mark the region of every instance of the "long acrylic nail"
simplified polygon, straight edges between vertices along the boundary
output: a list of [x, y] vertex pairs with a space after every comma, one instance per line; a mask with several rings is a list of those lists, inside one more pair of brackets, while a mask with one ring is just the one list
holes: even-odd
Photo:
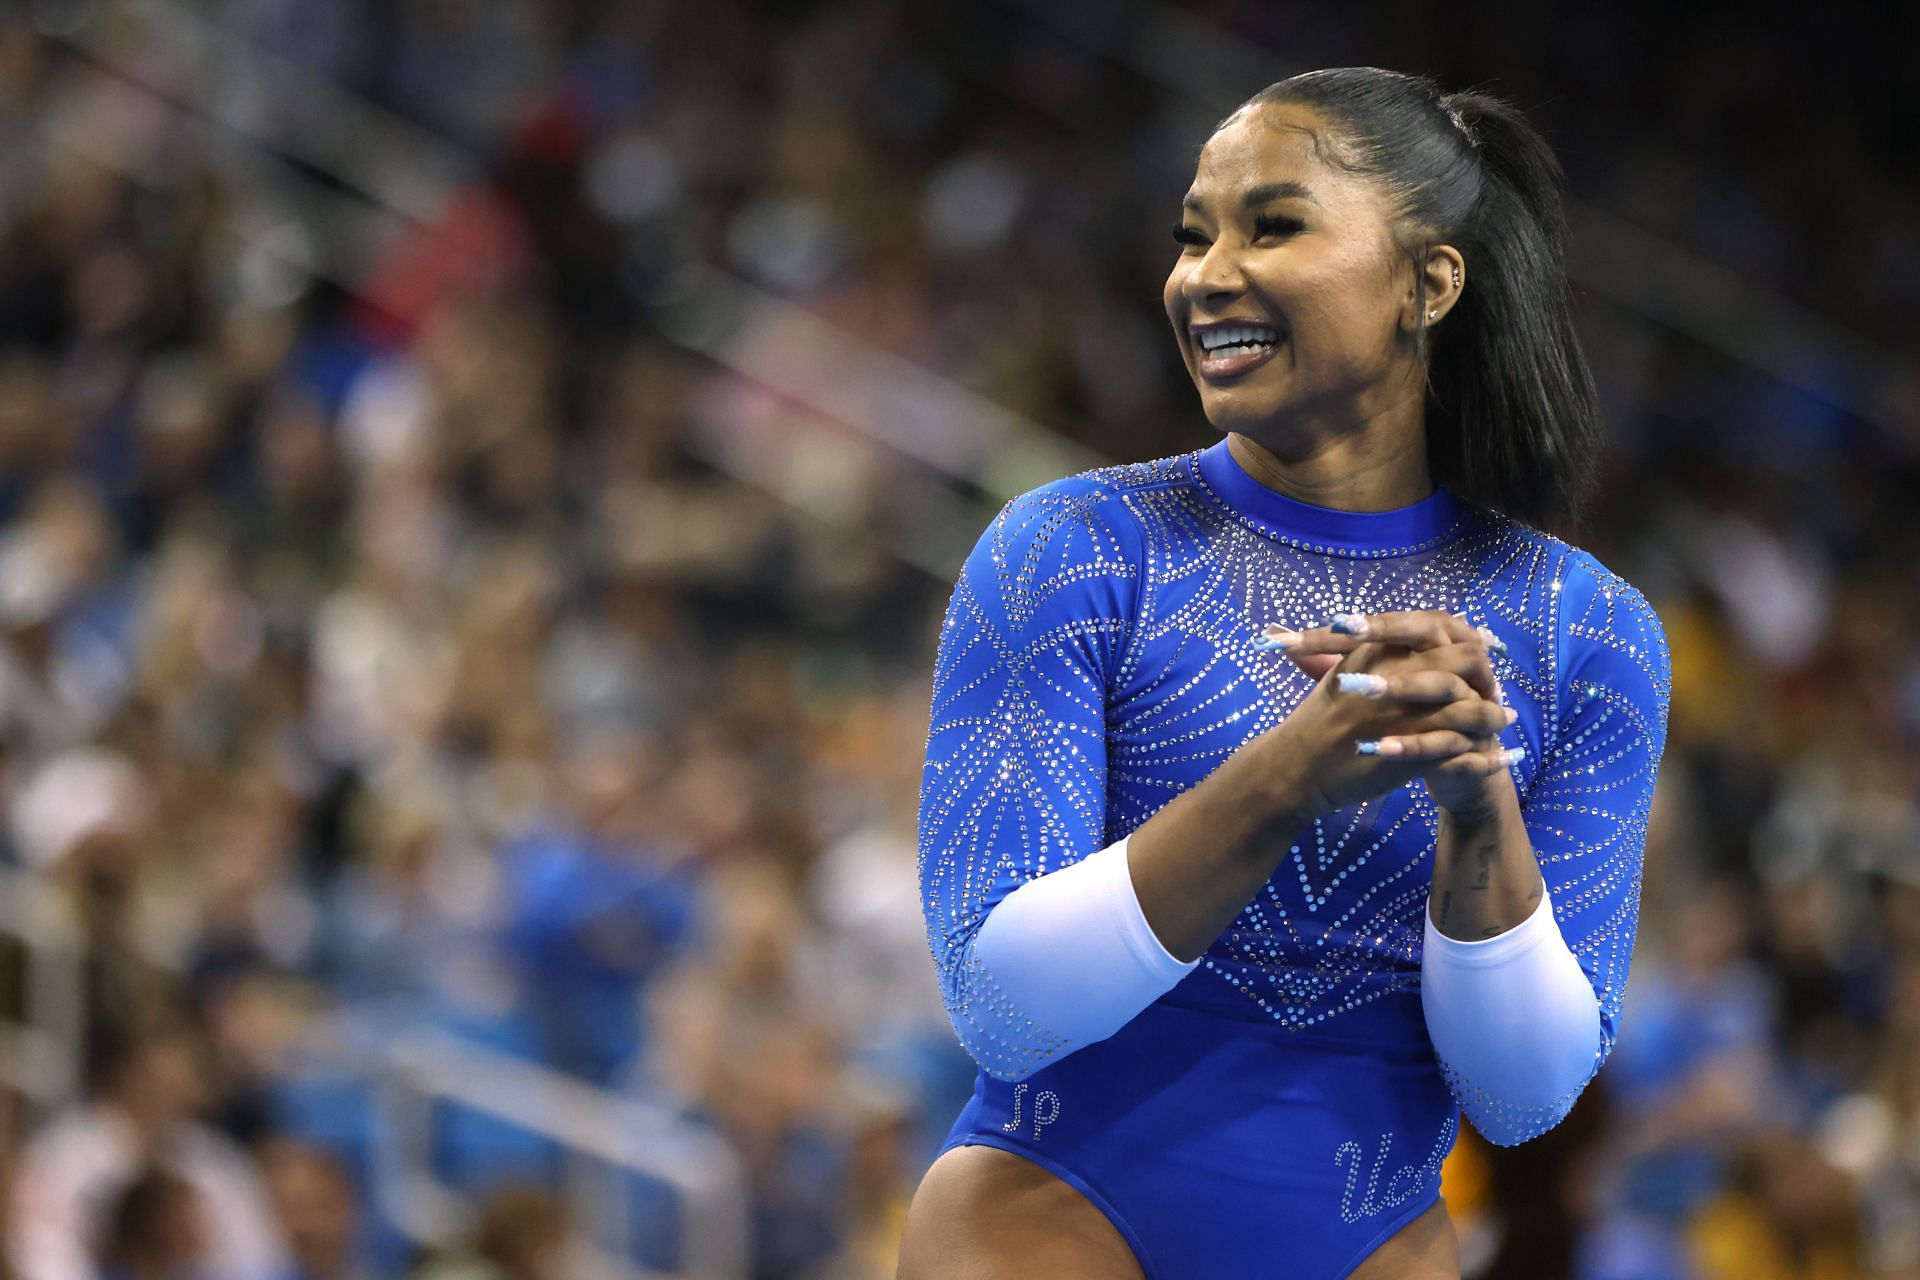
[[1509, 657], [1507, 644], [1496, 634], [1484, 626], [1477, 626], [1476, 630], [1486, 644], [1490, 651], [1502, 657]]
[[1508, 707], [1504, 709], [1506, 724], [1510, 726], [1518, 720], [1518, 712], [1513, 707]]
[[1364, 636], [1369, 631], [1366, 615], [1358, 613], [1335, 613], [1328, 624], [1329, 628], [1336, 633], [1354, 636]]
[[1376, 697], [1385, 693], [1388, 684], [1384, 677], [1372, 673], [1360, 672], [1339, 672], [1336, 677], [1338, 687], [1341, 692], [1356, 693], [1370, 697]]
[[1520, 763], [1526, 757], [1526, 751], [1524, 747], [1513, 747], [1502, 753], [1509, 768]]
[[1268, 624], [1261, 635], [1252, 640], [1252, 647], [1258, 651], [1270, 651], [1276, 649], [1286, 649], [1299, 641], [1302, 633], [1274, 624]]
[[1370, 739], [1368, 740], [1356, 740], [1356, 750], [1358, 754], [1373, 755], [1399, 755], [1403, 747], [1397, 739]]

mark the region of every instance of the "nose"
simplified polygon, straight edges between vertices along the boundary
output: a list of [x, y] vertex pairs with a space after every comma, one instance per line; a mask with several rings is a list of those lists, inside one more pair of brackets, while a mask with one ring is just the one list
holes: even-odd
[[1238, 250], [1217, 239], [1187, 274], [1182, 283], [1182, 290], [1189, 303], [1199, 303], [1236, 295], [1244, 290], [1244, 281]]

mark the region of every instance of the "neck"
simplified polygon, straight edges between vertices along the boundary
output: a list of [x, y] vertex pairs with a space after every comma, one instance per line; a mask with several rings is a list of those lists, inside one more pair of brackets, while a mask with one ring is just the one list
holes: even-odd
[[1378, 417], [1345, 431], [1310, 433], [1290, 439], [1278, 432], [1227, 432], [1228, 447], [1236, 461], [1256, 480], [1285, 496], [1318, 506], [1347, 511], [1376, 512], [1407, 506], [1431, 496], [1435, 488], [1427, 461], [1424, 424], [1416, 414], [1420, 406], [1415, 401], [1416, 416], [1410, 422]]

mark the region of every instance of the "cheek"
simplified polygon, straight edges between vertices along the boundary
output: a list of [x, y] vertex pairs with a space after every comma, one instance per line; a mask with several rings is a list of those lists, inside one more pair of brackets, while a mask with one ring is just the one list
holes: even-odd
[[1377, 361], [1394, 329], [1395, 317], [1375, 272], [1350, 269], [1335, 260], [1292, 274], [1288, 282], [1275, 282], [1276, 293], [1286, 299], [1286, 309], [1293, 322], [1293, 336], [1300, 354], [1319, 363], [1348, 367], [1370, 366]]

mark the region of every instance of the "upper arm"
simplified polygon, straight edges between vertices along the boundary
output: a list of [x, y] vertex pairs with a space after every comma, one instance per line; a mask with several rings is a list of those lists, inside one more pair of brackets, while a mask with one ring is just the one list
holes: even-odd
[[1642, 593], [1582, 550], [1574, 550], [1562, 561], [1558, 592], [1557, 709], [1543, 760], [1521, 803], [1524, 822], [1550, 890], [1563, 936], [1593, 986], [1601, 1007], [1603, 1059], [1613, 1044], [1636, 931], [1645, 846], [1657, 772], [1664, 752], [1671, 687], [1670, 657], [1663, 624]]
[[922, 906], [944, 997], [958, 1024], [968, 996], [965, 980], [967, 953], [988, 911], [1025, 881], [1072, 863], [1106, 845], [1107, 775], [1106, 710], [1108, 689], [1129, 637], [1139, 580], [1139, 526], [1117, 497], [1084, 482], [1059, 481], [1008, 502], [980, 537], [963, 566], [946, 611], [935, 661], [928, 740], [919, 801], [918, 851]]

